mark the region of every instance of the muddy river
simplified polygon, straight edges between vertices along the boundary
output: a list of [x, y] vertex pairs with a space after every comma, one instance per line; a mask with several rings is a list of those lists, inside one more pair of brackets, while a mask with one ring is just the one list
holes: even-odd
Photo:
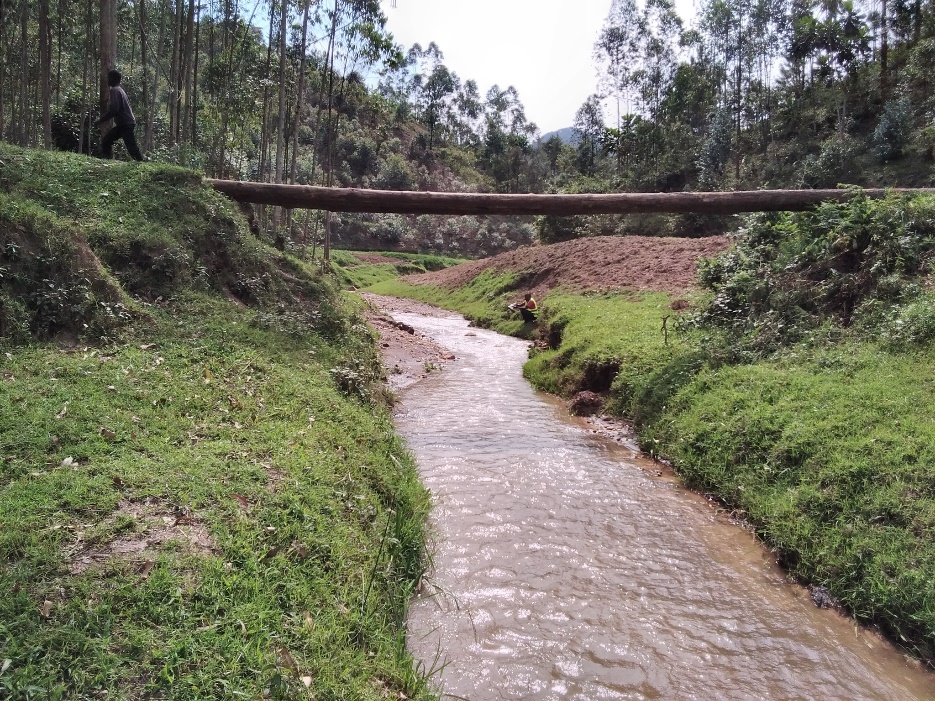
[[935, 679], [888, 644], [834, 612], [816, 608], [805, 589], [789, 584], [767, 553], [747, 532], [728, 522], [701, 497], [690, 492], [628, 448], [592, 433], [583, 421], [569, 417], [560, 403], [532, 389], [520, 375], [528, 344], [469, 326], [461, 317], [436, 318], [398, 312], [392, 315], [449, 348], [458, 359], [403, 392], [396, 424], [419, 462], [422, 478], [434, 497], [432, 587], [413, 603], [409, 620], [410, 647], [448, 695], [478, 701], [497, 699], [723, 699], [933, 701]]

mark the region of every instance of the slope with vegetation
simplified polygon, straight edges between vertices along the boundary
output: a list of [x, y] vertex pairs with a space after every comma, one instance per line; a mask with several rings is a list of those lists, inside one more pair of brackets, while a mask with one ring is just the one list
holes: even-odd
[[[729, 250], [701, 261], [698, 279], [701, 289], [687, 295], [680, 286], [620, 284], [616, 290], [566, 284], [577, 275], [625, 279], [626, 257], [612, 274], [584, 256], [567, 256], [566, 243], [537, 250], [535, 266], [511, 253], [512, 266], [477, 263], [376, 285], [373, 291], [414, 297], [464, 312], [479, 324], [538, 340], [523, 371], [535, 386], [567, 397], [585, 389], [605, 395], [608, 411], [634, 421], [644, 451], [668, 459], [690, 485], [714, 496], [757, 532], [798, 581], [824, 589], [858, 620], [878, 624], [891, 638], [931, 664], [935, 656], [935, 435], [935, 387], [930, 378], [935, 359], [935, 297], [929, 279], [935, 254], [935, 198], [889, 198], [877, 202], [859, 198], [843, 205], [825, 205], [809, 213], [757, 215], [747, 218]], [[565, 287], [541, 288], [542, 317], [537, 330], [521, 324], [504, 307], [547, 267], [546, 260], [563, 269]], [[663, 252], [660, 239], [643, 240], [644, 257]], [[601, 258], [608, 267], [615, 257], [605, 252]], [[657, 272], [669, 265], [660, 255]]]
[[327, 275], [255, 240], [235, 206], [202, 184], [198, 175], [175, 167], [119, 164], [3, 147], [0, 155], [0, 507], [0, 697], [13, 699], [272, 698], [427, 698], [425, 682], [406, 651], [403, 622], [408, 598], [421, 575], [427, 496], [386, 412], [372, 334]]

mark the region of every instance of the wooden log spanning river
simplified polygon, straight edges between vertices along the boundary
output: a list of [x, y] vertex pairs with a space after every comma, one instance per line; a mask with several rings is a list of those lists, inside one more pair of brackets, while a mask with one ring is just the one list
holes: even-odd
[[713, 192], [621, 193], [611, 194], [505, 194], [393, 191], [263, 183], [209, 179], [209, 183], [220, 192], [238, 201], [294, 208], [315, 209], [337, 212], [359, 212], [455, 215], [548, 215], [561, 216], [607, 214], [668, 213], [732, 214], [759, 211], [799, 211], [811, 208], [822, 202], [843, 202], [859, 193], [871, 198], [880, 198], [889, 193], [906, 194], [935, 194], [935, 188], [772, 190]]

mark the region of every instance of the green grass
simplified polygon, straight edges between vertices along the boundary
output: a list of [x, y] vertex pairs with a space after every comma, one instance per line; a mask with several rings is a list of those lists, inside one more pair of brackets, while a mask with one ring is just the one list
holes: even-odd
[[[0, 147], [6, 192], [0, 208], [0, 521], [0, 699], [171, 699], [304, 698], [333, 699], [432, 698], [406, 649], [404, 619], [407, 602], [425, 564], [423, 525], [430, 502], [386, 409], [373, 335], [326, 276], [252, 238], [234, 207], [185, 171]], [[102, 299], [71, 283], [84, 274], [130, 310], [102, 333], [92, 322]], [[49, 281], [63, 294], [40, 293]], [[53, 336], [59, 343], [28, 339]]]
[[917, 354], [892, 354], [865, 344], [847, 344], [818, 351], [794, 353], [781, 359], [749, 365], [705, 370], [673, 396], [659, 419], [642, 429], [643, 442], [656, 442], [690, 484], [713, 493], [741, 511], [798, 578], [827, 586], [859, 619], [880, 623], [898, 640], [930, 660], [935, 652], [935, 463], [935, 383], [930, 376], [935, 356], [931, 350]]
[[667, 294], [655, 293], [634, 295], [629, 293], [579, 295], [561, 293], [548, 295], [543, 301], [542, 333], [549, 343], [549, 349], [535, 349], [524, 369], [524, 375], [538, 388], [565, 396], [584, 390], [611, 392], [619, 414], [628, 406], [643, 377], [685, 351], [683, 340], [670, 332], [667, 343], [662, 328], [662, 317], [675, 315], [668, 307], [670, 300]]
[[[0, 683], [12, 698], [82, 698], [107, 692], [120, 699], [165, 694], [174, 699], [258, 697], [267, 689], [280, 698], [305, 697], [300, 677], [309, 675], [317, 698], [381, 698], [381, 685], [418, 696], [423, 688], [405, 651], [402, 623], [408, 594], [422, 572], [422, 522], [429, 504], [406, 450], [394, 434], [388, 414], [342, 392], [332, 370], [371, 365], [369, 338], [359, 337], [357, 354], [344, 338], [340, 345], [265, 329], [254, 313], [203, 297], [157, 314], [155, 325], [125, 343], [100, 349], [34, 346], [14, 351], [4, 365], [0, 412], [0, 590], [14, 594], [0, 598], [0, 658], [12, 660]], [[124, 514], [121, 505], [149, 502], [157, 523], [184, 514], [211, 538], [212, 552], [194, 548], [180, 532], [176, 546], [149, 548], [140, 555], [105, 557], [80, 575], [68, 571], [87, 549], [109, 552], [105, 545], [124, 532], [146, 532], [147, 522]], [[48, 619], [40, 612], [45, 601], [52, 601]], [[145, 577], [143, 562], [155, 563]]]
[[400, 263], [366, 263], [356, 257], [354, 251], [336, 250], [330, 254], [334, 272], [347, 284], [360, 289], [370, 288], [379, 284], [396, 280], [401, 276], [438, 270], [464, 262], [465, 260], [435, 255], [397, 252], [374, 252], [385, 257], [398, 259]]

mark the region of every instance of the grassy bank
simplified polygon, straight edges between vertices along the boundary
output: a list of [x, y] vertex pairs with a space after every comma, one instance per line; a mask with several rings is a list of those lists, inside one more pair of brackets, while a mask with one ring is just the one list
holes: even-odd
[[332, 267], [337, 276], [346, 284], [359, 288], [367, 288], [381, 283], [398, 279], [402, 275], [430, 272], [462, 263], [463, 259], [427, 254], [420, 254], [397, 252], [386, 252], [379, 254], [382, 258], [394, 259], [394, 262], [369, 263], [357, 257], [354, 251], [332, 250], [331, 255]]
[[781, 562], [801, 581], [823, 585], [857, 618], [881, 624], [895, 639], [930, 661], [935, 650], [935, 465], [935, 385], [930, 379], [935, 353], [894, 354], [869, 344], [845, 343], [831, 348], [793, 353], [765, 362], [705, 369], [667, 400], [667, 406], [640, 430], [643, 443], [657, 445], [690, 484], [727, 502], [774, 548]]
[[[861, 200], [800, 215], [774, 215], [752, 219], [736, 248], [703, 268], [701, 279], [708, 291], [694, 297], [694, 308], [677, 321], [665, 295], [577, 295], [554, 291], [543, 298], [539, 341], [523, 371], [535, 386], [567, 397], [584, 388], [606, 394], [609, 411], [635, 421], [644, 450], [668, 458], [689, 484], [716, 497], [750, 524], [800, 582], [825, 587], [841, 606], [860, 620], [877, 624], [895, 640], [925, 661], [935, 660], [935, 428], [935, 385], [930, 379], [935, 361], [935, 297], [925, 282], [935, 244], [935, 199], [908, 201], [893, 198], [876, 204]], [[518, 296], [510, 275], [481, 277], [456, 291], [383, 282], [375, 290], [421, 299], [465, 313], [481, 325], [514, 334], [520, 326], [503, 312], [504, 300]], [[665, 342], [661, 325], [664, 316], [678, 331]]]
[[411, 459], [395, 435], [377, 382], [380, 372], [370, 331], [344, 303], [334, 282], [253, 238], [234, 208], [185, 171], [2, 149], [4, 193], [0, 202], [0, 333], [0, 629], [0, 699], [183, 698], [373, 699], [430, 697], [405, 648], [403, 618], [408, 597], [423, 568], [422, 525], [429, 504]]

